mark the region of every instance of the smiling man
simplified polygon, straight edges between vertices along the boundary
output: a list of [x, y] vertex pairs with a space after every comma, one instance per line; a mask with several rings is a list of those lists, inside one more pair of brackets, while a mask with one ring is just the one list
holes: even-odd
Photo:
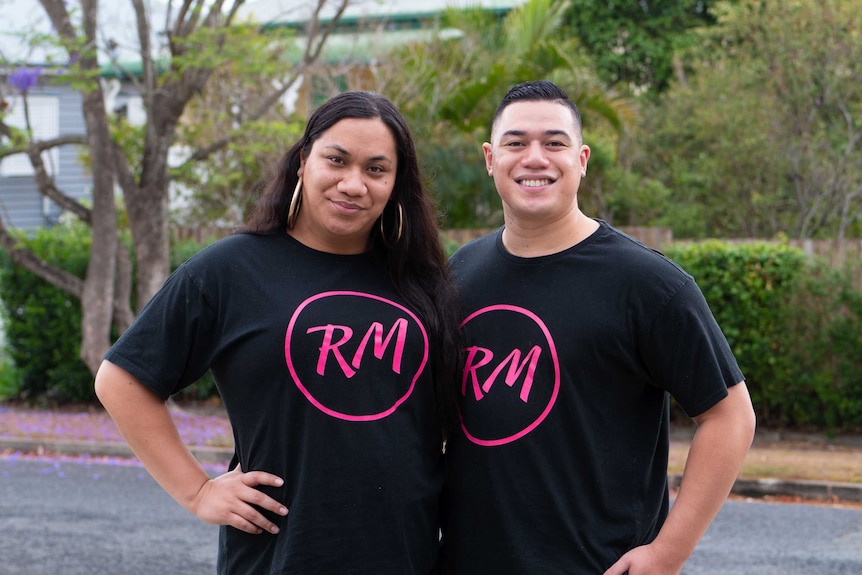
[[[579, 210], [577, 196], [580, 181], [586, 174], [590, 151], [582, 139], [580, 114], [572, 101], [554, 83], [542, 81], [515, 85], [498, 106], [492, 125], [491, 142], [483, 144], [487, 169], [503, 202], [504, 227], [459, 249], [450, 262], [464, 299], [465, 362], [460, 401], [463, 433], [449, 442], [449, 476], [444, 504], [442, 566], [444, 574], [678, 574], [726, 498], [753, 438], [755, 418], [742, 373], [693, 278], [668, 259]], [[670, 509], [667, 476], [670, 396], [698, 423], [680, 490]]]

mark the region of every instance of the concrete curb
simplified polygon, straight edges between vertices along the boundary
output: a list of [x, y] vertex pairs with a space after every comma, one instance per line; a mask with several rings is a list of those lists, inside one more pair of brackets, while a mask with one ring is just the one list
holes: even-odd
[[[862, 502], [862, 484], [800, 480], [788, 480], [768, 478], [754, 479], [739, 478], [730, 492], [744, 497], [761, 498], [771, 496], [789, 496], [828, 501]], [[26, 453], [103, 456], [114, 457], [134, 457], [126, 443], [69, 441], [14, 438], [0, 438], [0, 451], [8, 450]], [[192, 453], [202, 464], [220, 464], [228, 462], [233, 456], [233, 448], [198, 446], [189, 446]], [[674, 490], [680, 486], [681, 474], [670, 474], [669, 484]]]
[[[735, 482], [731, 490], [733, 494], [746, 497], [761, 498], [772, 496], [787, 496], [828, 501], [862, 502], [862, 484], [805, 480], [788, 480], [769, 478], [752, 479], [744, 478], [739, 478]], [[671, 488], [678, 489], [681, 481], [681, 475], [673, 474], [668, 477]]]
[[805, 480], [790, 481], [778, 479], [763, 478], [765, 479], [738, 479], [732, 489], [735, 494], [750, 497], [762, 497], [772, 495], [789, 495], [812, 499], [817, 499], [830, 501], [837, 500], [852, 502], [862, 502], [862, 484], [844, 483], [835, 483]]
[[[0, 438], [0, 451], [6, 450], [19, 451], [24, 453], [57, 454], [76, 456], [83, 455], [134, 458], [134, 454], [125, 443], [72, 441], [13, 438]], [[190, 451], [201, 463], [208, 464], [227, 463], [232, 457], [234, 452], [232, 448], [211, 447], [203, 446], [189, 446]]]

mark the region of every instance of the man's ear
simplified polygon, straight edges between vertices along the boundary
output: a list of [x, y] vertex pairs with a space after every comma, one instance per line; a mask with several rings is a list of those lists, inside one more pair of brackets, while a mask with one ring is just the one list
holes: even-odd
[[587, 166], [591, 151], [587, 145], [581, 145], [580, 155], [581, 171], [581, 177], [586, 176]]
[[492, 169], [493, 156], [492, 145], [486, 141], [482, 146], [485, 159], [486, 167], [489, 176], [493, 176]]

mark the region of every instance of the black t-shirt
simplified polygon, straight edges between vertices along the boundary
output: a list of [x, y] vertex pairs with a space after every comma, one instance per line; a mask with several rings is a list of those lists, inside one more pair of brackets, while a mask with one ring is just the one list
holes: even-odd
[[598, 230], [585, 240], [560, 253], [536, 258], [517, 258], [504, 249], [501, 230], [462, 247], [450, 260], [465, 302], [466, 365], [460, 391], [463, 432], [447, 448], [449, 475], [444, 499], [443, 571], [452, 574], [561, 574], [602, 573], [626, 551], [654, 539], [668, 511], [667, 473], [669, 392], [691, 416], [701, 414], [726, 396], [728, 388], [744, 378], [694, 279], [669, 260], [601, 222]]
[[281, 533], [252, 535], [225, 526], [220, 530], [219, 573], [241, 574], [288, 573], [295, 574], [346, 573], [429, 574], [436, 569], [438, 533], [437, 503], [443, 480], [440, 434], [429, 363], [429, 338], [423, 323], [405, 304], [371, 254], [335, 255], [311, 250], [288, 236], [235, 235], [213, 244], [180, 266], [105, 357], [136, 376], [144, 385], [165, 398], [197, 380], [210, 367], [232, 424], [235, 441], [235, 461], [244, 471], [263, 470], [285, 478], [283, 488], [261, 488], [290, 509], [287, 518], [271, 516]]

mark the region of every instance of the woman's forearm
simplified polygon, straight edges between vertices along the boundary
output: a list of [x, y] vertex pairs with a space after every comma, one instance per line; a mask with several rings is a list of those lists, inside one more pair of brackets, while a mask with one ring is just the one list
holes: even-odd
[[210, 478], [183, 442], [165, 402], [142, 384], [133, 376], [121, 368], [105, 360], [96, 375], [95, 386], [97, 396], [113, 419], [130, 448], [157, 482], [179, 503], [188, 510], [195, 514], [195, 501], [200, 491]]

